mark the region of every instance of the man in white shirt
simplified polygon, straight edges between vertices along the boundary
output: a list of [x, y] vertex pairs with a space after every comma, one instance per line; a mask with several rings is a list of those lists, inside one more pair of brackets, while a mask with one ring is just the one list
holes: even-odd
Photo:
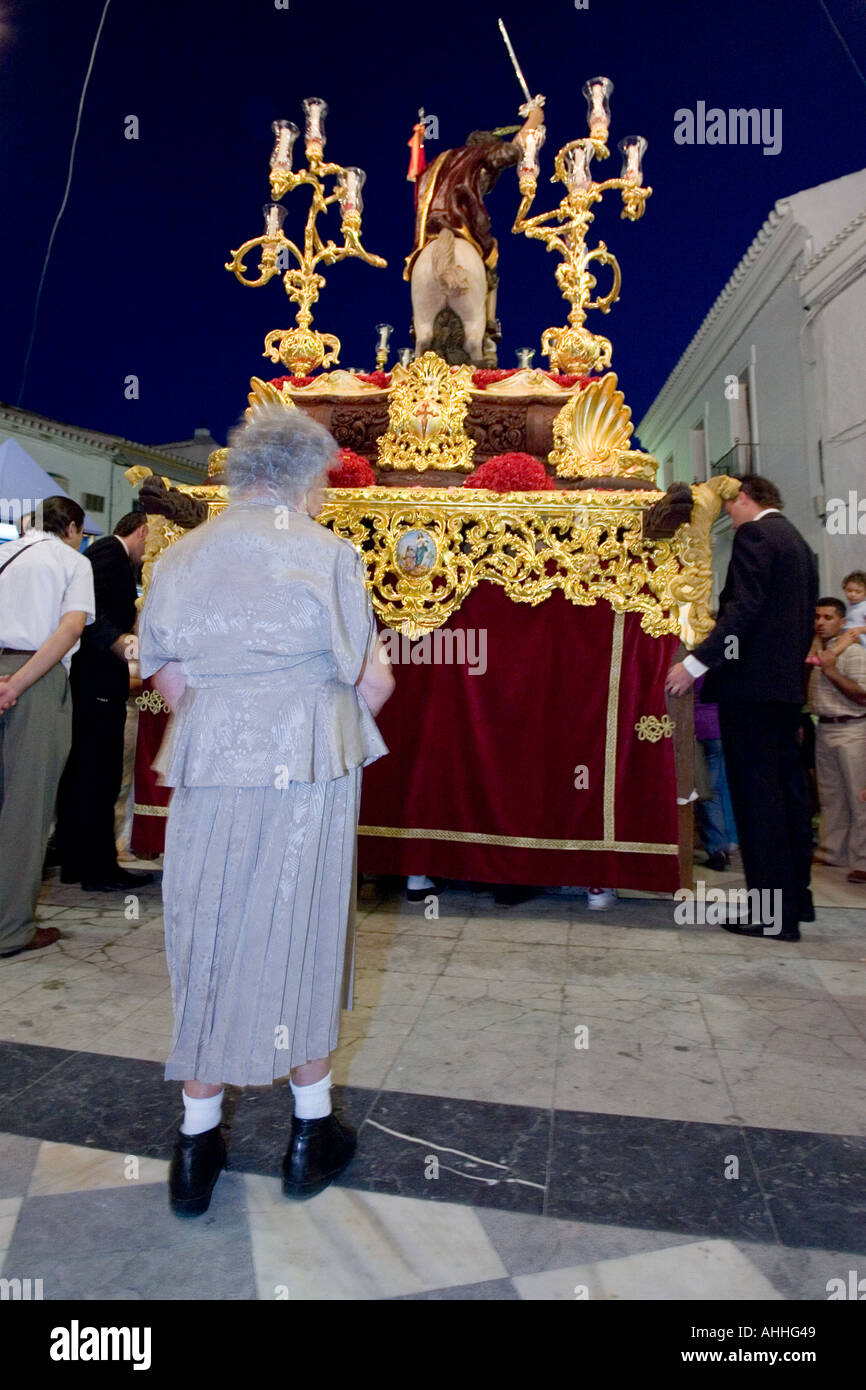
[[21, 539], [0, 548], [0, 958], [52, 944], [61, 935], [57, 928], [37, 927], [35, 910], [42, 879], [42, 867], [59, 781], [71, 742], [71, 703], [67, 672], [85, 626], [95, 619], [95, 607], [92, 568], [78, 551], [83, 535], [84, 512], [73, 500], [58, 496], [43, 500], [37, 522]]

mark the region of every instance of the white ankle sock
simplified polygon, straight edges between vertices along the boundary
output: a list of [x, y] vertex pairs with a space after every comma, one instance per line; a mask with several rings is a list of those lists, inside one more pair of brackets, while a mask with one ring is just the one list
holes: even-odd
[[207, 1132], [220, 1124], [224, 1091], [220, 1090], [215, 1096], [199, 1098], [190, 1097], [183, 1090], [184, 1116], [180, 1132], [188, 1136], [194, 1136]]
[[296, 1085], [292, 1080], [290, 1084], [294, 1099], [294, 1114], [297, 1119], [316, 1119], [328, 1116], [332, 1111], [330, 1095], [331, 1081], [331, 1070], [320, 1081], [305, 1085]]

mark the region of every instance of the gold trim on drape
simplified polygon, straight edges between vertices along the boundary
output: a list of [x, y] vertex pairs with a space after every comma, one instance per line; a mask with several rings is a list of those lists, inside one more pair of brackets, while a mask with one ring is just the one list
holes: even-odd
[[625, 614], [619, 612], [614, 614], [608, 692], [604, 776], [604, 838], [607, 843], [615, 840], [615, 801], [619, 687], [621, 674]]
[[572, 851], [579, 850], [677, 855], [679, 846], [675, 844], [640, 842], [620, 842], [604, 839], [591, 840], [559, 839], [501, 835], [451, 830], [372, 826], [359, 825], [357, 834], [381, 838], [442, 841], [531, 849]]

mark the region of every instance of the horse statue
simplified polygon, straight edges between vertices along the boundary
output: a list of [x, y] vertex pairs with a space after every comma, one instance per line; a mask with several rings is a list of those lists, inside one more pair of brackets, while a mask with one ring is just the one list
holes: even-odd
[[416, 356], [433, 349], [450, 363], [495, 366], [499, 327], [496, 317], [496, 300], [498, 248], [484, 200], [505, 168], [521, 163], [524, 133], [543, 125], [542, 106], [533, 104], [525, 122], [510, 141], [501, 140], [502, 131], [475, 131], [468, 137], [465, 146], [441, 153], [421, 175], [417, 183], [417, 204], [414, 249], [407, 259], [404, 276], [411, 284]]
[[[470, 242], [445, 227], [422, 248], [412, 270], [411, 289], [416, 357], [431, 349], [437, 351], [450, 362], [470, 362], [477, 366], [487, 365], [490, 353], [485, 354], [485, 336], [488, 325], [488, 280], [487, 269], [480, 254]], [[462, 344], [456, 324], [441, 313], [449, 309], [462, 326]]]

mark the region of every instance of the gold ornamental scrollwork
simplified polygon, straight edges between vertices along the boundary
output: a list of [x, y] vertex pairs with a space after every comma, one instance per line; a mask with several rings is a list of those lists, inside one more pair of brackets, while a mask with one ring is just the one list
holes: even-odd
[[[364, 558], [373, 607], [383, 624], [417, 638], [446, 623], [480, 581], [497, 582], [512, 601], [537, 605], [559, 589], [570, 602], [587, 607], [604, 598], [618, 612], [637, 612], [643, 629], [653, 637], [678, 632], [679, 614], [671, 589], [681, 572], [677, 538], [650, 541], [643, 536], [643, 514], [658, 498], [658, 492], [502, 493], [461, 489], [370, 488], [364, 489], [330, 489], [318, 520], [352, 542]], [[410, 531], [427, 532], [435, 546], [435, 564], [422, 576], [407, 577], [401, 573], [396, 552], [402, 538]]]
[[[603, 599], [618, 613], [638, 612], [642, 629], [652, 636], [679, 634], [689, 647], [706, 638], [713, 625], [710, 606], [712, 580], [710, 531], [723, 502], [737, 495], [739, 481], [723, 476], [693, 487], [693, 517], [670, 538], [652, 540], [644, 535], [644, 513], [659, 500], [659, 491], [496, 492], [461, 488], [382, 487], [329, 489], [317, 520], [354, 543], [365, 562], [367, 583], [374, 609], [384, 624], [415, 639], [446, 623], [481, 581], [498, 583], [512, 601], [537, 605], [559, 590], [572, 603], [587, 607]], [[187, 532], [162, 516], [150, 516], [143, 579], [145, 593], [159, 553]], [[227, 506], [228, 490], [224, 485], [175, 485], [177, 490], [207, 502], [209, 520]], [[414, 564], [401, 566], [401, 549], [412, 532], [422, 533], [421, 555], [416, 541]]]
[[692, 487], [693, 503], [691, 520], [677, 530], [676, 538], [682, 567], [671, 583], [671, 598], [678, 608], [680, 636], [688, 647], [694, 647], [708, 636], [715, 623], [710, 608], [712, 585], [711, 529], [724, 503], [736, 497], [740, 488], [740, 481], [723, 474]]
[[675, 727], [675, 722], [666, 714], [659, 718], [654, 715], [643, 715], [634, 727], [639, 741], [649, 741], [653, 743], [659, 742], [663, 738], [672, 738]]
[[155, 690], [144, 690], [135, 699], [134, 703], [140, 711], [153, 714], [170, 713], [170, 707], [159, 692]]
[[463, 428], [469, 401], [473, 393], [472, 382], [473, 367], [466, 365], [454, 370], [437, 354], [431, 351], [416, 359], [394, 385], [390, 396], [388, 429], [378, 442], [378, 463], [380, 468], [421, 472], [429, 469], [470, 471], [476, 443], [466, 435]]

